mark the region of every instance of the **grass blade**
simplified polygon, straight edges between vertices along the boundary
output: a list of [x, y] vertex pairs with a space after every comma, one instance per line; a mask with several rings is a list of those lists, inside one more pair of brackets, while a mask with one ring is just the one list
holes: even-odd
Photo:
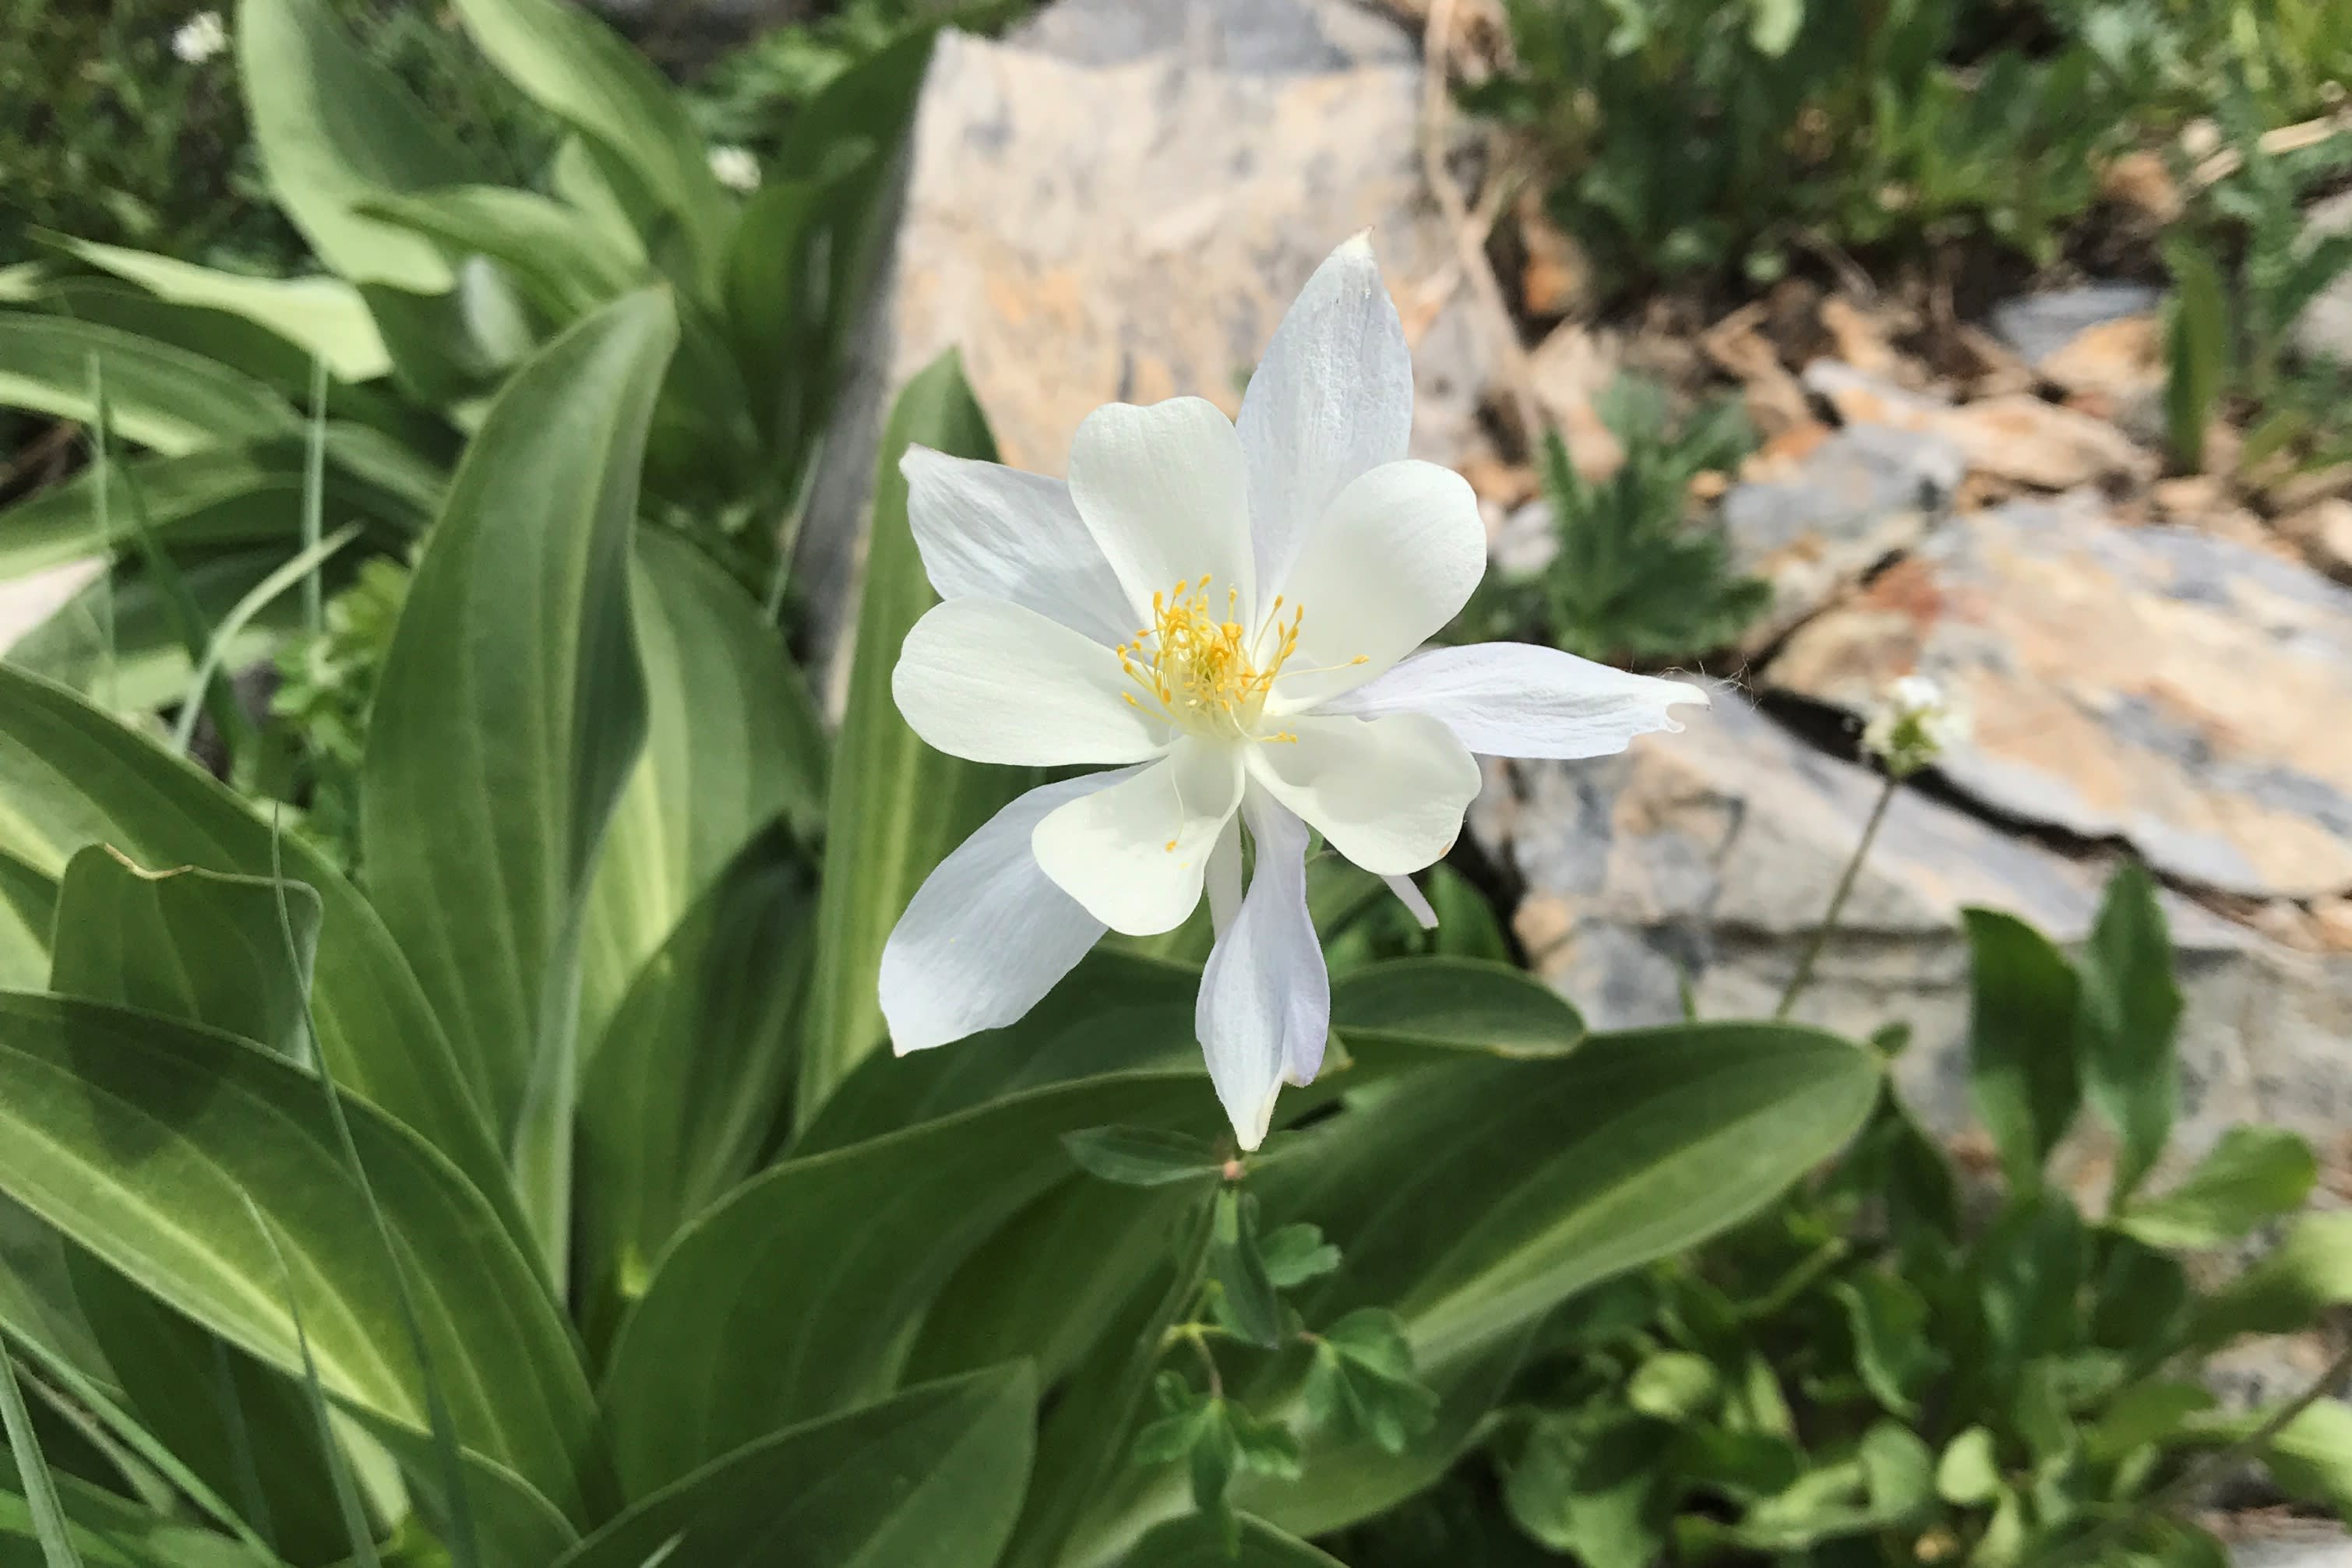
[[[389, 1225], [358, 1153], [339, 1090], [319, 1040], [307, 993], [303, 1002], [303, 1033], [342, 1156], [362, 1193], [395, 1284], [400, 1312], [425, 1394], [428, 1418], [442, 1467], [453, 1539], [447, 1543], [455, 1568], [482, 1568], [482, 1558], [453, 1418], [416, 1312], [415, 1302]], [[284, 954], [292, 972], [301, 973], [301, 963], [285, 894], [280, 812], [274, 804], [271, 815], [271, 872]]]
[[69, 1538], [68, 1529], [53, 1478], [42, 1457], [10, 1355], [0, 1343], [0, 1417], [21, 1479], [47, 1568], [81, 1568], [81, 1561]]
[[276, 1231], [248, 1196], [245, 1200], [248, 1213], [268, 1244], [284, 1285], [284, 1294], [302, 1365], [305, 1385], [319, 1430], [336, 1500], [352, 1552], [353, 1568], [381, 1568], [373, 1535], [348, 1467], [346, 1457], [332, 1427], [330, 1408], [317, 1373], [293, 1281]]
[[237, 601], [214, 630], [181, 703], [172, 741], [174, 752], [185, 753], [192, 742], [197, 712], [230, 646], [254, 619], [299, 580], [309, 590], [317, 588], [319, 569], [362, 534], [362, 526], [355, 522], [309, 546], [272, 571]]
[[[68, 1361], [47, 1353], [37, 1342], [20, 1335], [0, 1334], [0, 1348], [13, 1343], [41, 1376], [37, 1387], [57, 1390], [89, 1415], [94, 1444], [101, 1435], [137, 1458], [207, 1517], [256, 1552], [272, 1556], [267, 1543], [222, 1497]], [[51, 1405], [62, 1412], [68, 1400], [52, 1391]]]
[[[311, 385], [311, 415], [309, 424], [302, 517], [302, 554], [307, 557], [319, 548], [323, 529], [323, 479], [327, 369], [323, 356], [314, 358]], [[306, 573], [303, 581], [304, 627], [314, 640], [323, 630], [322, 584], [316, 570]]]

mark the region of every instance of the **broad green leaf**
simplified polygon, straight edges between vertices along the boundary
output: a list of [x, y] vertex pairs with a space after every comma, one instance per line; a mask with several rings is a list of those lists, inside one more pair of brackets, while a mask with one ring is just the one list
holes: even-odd
[[1176, 1133], [1149, 1128], [1103, 1127], [1065, 1135], [1062, 1144], [1080, 1168], [1098, 1179], [1124, 1186], [1150, 1187], [1176, 1183], [1198, 1183], [1216, 1177], [1223, 1169], [1226, 1159], [1212, 1143]]
[[1199, 1069], [1202, 1058], [1195, 1036], [1194, 1008], [1200, 982], [1199, 970], [1097, 948], [1023, 1019], [1012, 1025], [905, 1059], [878, 1054], [866, 1059], [791, 1145], [790, 1154], [799, 1157], [893, 1134], [914, 1124], [973, 1109], [1010, 1094], [1106, 1071], [1150, 1068], [1178, 1071]]
[[[961, 1266], [940, 1292], [907, 1364], [909, 1376], [934, 1377], [974, 1369], [1012, 1354], [1030, 1359], [1047, 1385], [1058, 1384], [1113, 1333], [1116, 1320], [1150, 1308], [1153, 1281], [1162, 1277], [1183, 1239], [1183, 1228], [1202, 1202], [1198, 1189], [1122, 1187], [1080, 1176], [1065, 1182], [999, 1230]], [[1176, 1311], [1192, 1307], [1189, 1294]]]
[[2099, 1414], [2084, 1434], [2086, 1454], [2095, 1462], [2113, 1463], [2147, 1444], [2168, 1442], [2194, 1417], [2212, 1408], [2217, 1402], [2212, 1392], [2198, 1383], [2155, 1378], [2127, 1389]]
[[773, 624], [739, 585], [698, 549], [675, 535], [641, 528], [635, 543], [631, 605], [648, 708], [646, 747], [613, 814], [591, 885], [582, 942], [581, 1039], [592, 1054], [613, 1009], [651, 958], [748, 842], [782, 816], [804, 841], [814, 841], [821, 821], [827, 740], [813, 698]]
[[846, 707], [833, 772], [819, 922], [818, 970], [794, 1114], [805, 1128], [827, 1098], [885, 1036], [877, 989], [881, 951], [890, 930], [925, 877], [970, 832], [1031, 781], [1028, 770], [988, 768], [941, 755], [923, 745], [898, 713], [890, 691], [890, 675], [908, 630], [937, 600], [927, 580], [907, 519], [907, 486], [898, 464], [909, 444], [919, 444], [954, 455], [993, 460], [996, 449], [952, 351], [919, 373], [900, 395], [879, 446], [871, 529]]
[[45, 984], [50, 963], [49, 947], [55, 919], [57, 880], [0, 850], [0, 989], [37, 989]]
[[2309, 1328], [2326, 1308], [2352, 1302], [2352, 1212], [2306, 1214], [2294, 1222], [2278, 1247], [2199, 1305], [2192, 1331], [2195, 1343], [2215, 1346], [2242, 1333], [2288, 1333]]
[[[1095, 1326], [1091, 1352], [1080, 1364], [1073, 1350], [1059, 1350], [1055, 1364], [1073, 1366], [1076, 1373], [1044, 1416], [1029, 1492], [1002, 1568], [1050, 1568], [1061, 1560], [1067, 1535], [1099, 1495], [1104, 1479], [1136, 1458], [1126, 1439], [1166, 1352], [1166, 1337], [1196, 1306], [1206, 1266], [1210, 1220], [1192, 1197], [1171, 1206], [1165, 1194], [1143, 1194], [1087, 1183], [1087, 1196], [1121, 1198], [1120, 1213], [1139, 1221], [1130, 1233], [1149, 1240], [1149, 1265], [1140, 1275], [1116, 1274], [1127, 1288], [1116, 1291]], [[1006, 1252], [1025, 1236], [1018, 1226], [991, 1246], [1011, 1268], [1036, 1276], [1079, 1260], [1066, 1255]], [[1080, 1296], [1097, 1284], [1091, 1270], [1082, 1265], [1035, 1283]], [[956, 1289], [951, 1284], [940, 1296], [951, 1310], [935, 1312], [929, 1329], [961, 1316]], [[976, 1348], [987, 1343], [985, 1329], [967, 1342]], [[1019, 1331], [1026, 1326], [1018, 1317], [998, 1322]], [[1139, 1215], [1139, 1198], [1150, 1205]], [[1081, 1211], [1099, 1214], [1100, 1205]]]
[[634, 294], [580, 323], [533, 358], [502, 390], [460, 465], [416, 570], [374, 698], [364, 769], [362, 831], [373, 902], [414, 966], [462, 1056], [483, 1072], [494, 1128], [513, 1138], [525, 1206], [551, 1260], [561, 1260], [568, 1237], [580, 920], [597, 845], [646, 737], [645, 687], [630, 626], [629, 557], [646, 427], [676, 333], [666, 294]]
[[[294, 540], [299, 533], [303, 473], [299, 443], [289, 437], [117, 464], [104, 527], [97, 505], [95, 473], [86, 470], [67, 482], [42, 490], [0, 514], [0, 575], [12, 577], [129, 544], [131, 522], [121, 501], [124, 485], [136, 484], [157, 538], [174, 549]], [[407, 498], [348, 475], [338, 464], [326, 476], [329, 509], [381, 523], [396, 534], [415, 531], [425, 520]]]
[[1229, 1552], [1213, 1522], [1199, 1515], [1163, 1522], [1146, 1534], [1120, 1562], [1120, 1568], [1344, 1568], [1344, 1564], [1307, 1542], [1286, 1534], [1264, 1521], [1244, 1516], [1240, 1521], [1239, 1552]]
[[2021, 1190], [2040, 1185], [2042, 1161], [2072, 1123], [2081, 1095], [2081, 1065], [2077, 1052], [2078, 984], [2074, 969], [2045, 936], [2012, 916], [1973, 907], [1963, 913], [1971, 955], [1970, 1090], [1978, 1112], [1991, 1134], [2011, 1186]]
[[466, 154], [389, 67], [373, 58], [346, 30], [329, 0], [240, 0], [236, 16], [236, 56], [255, 143], [277, 201], [329, 267], [354, 284], [380, 284], [417, 295], [444, 295], [456, 277], [439, 246], [412, 232], [361, 214], [360, 204], [383, 194], [463, 183], [469, 174]]
[[2178, 1091], [2175, 1033], [2182, 1002], [2173, 977], [2169, 937], [2153, 879], [2137, 862], [2120, 870], [2111, 881], [2081, 960], [2084, 1089], [2092, 1105], [2116, 1133], [2118, 1147], [2110, 1200], [2110, 1209], [2122, 1209], [2161, 1153], [2172, 1128]]
[[1035, 1381], [1024, 1364], [1016, 1363], [949, 1381], [928, 1384], [845, 1414], [776, 1430], [645, 1499], [562, 1559], [558, 1568], [637, 1568], [675, 1540], [671, 1560], [702, 1568], [762, 1568], [787, 1561], [796, 1568], [957, 1568], [992, 1562], [1012, 1531], [1027, 1480], [1034, 1436]]
[[89, 424], [95, 416], [92, 363], [102, 371], [114, 431], [128, 441], [167, 454], [182, 454], [202, 446], [295, 433], [299, 428], [292, 409], [269, 388], [213, 361], [101, 324], [19, 312], [0, 313], [0, 406], [22, 408]]
[[[109, 847], [94, 845], [76, 854], [59, 885], [59, 946], [48, 989], [58, 994], [122, 1006], [226, 1030], [299, 1062], [310, 1059], [305, 1015], [317, 938], [320, 901], [312, 888], [184, 868], [152, 874], [132, 866]], [[77, 1302], [131, 1413], [217, 1496], [235, 1497], [278, 1549], [308, 1561], [339, 1556], [344, 1537], [329, 1501], [331, 1460], [301, 1397], [287, 1380], [175, 1313], [71, 1243], [64, 1243]]]
[[59, 883], [57, 908], [59, 936], [49, 990], [209, 1025], [302, 1062], [309, 1055], [304, 1017], [320, 925], [320, 901], [314, 889], [297, 883], [282, 889], [302, 967], [289, 974], [277, 911], [282, 890], [267, 879], [218, 873], [184, 866], [159, 871], [142, 869], [108, 846], [94, 844], [75, 853]]
[[1301, 1533], [1318, 1534], [1387, 1506], [1440, 1474], [1486, 1406], [1461, 1396], [1508, 1373], [1532, 1324], [1576, 1292], [1622, 1271], [1688, 1248], [1752, 1213], [1843, 1145], [1863, 1124], [1877, 1095], [1881, 1065], [1873, 1052], [1813, 1029], [1727, 1022], [1597, 1035], [1556, 1060], [1469, 1061], [1414, 1075], [1393, 1092], [1347, 1113], [1336, 1133], [1252, 1176], [1273, 1219], [1296, 1217], [1319, 1224], [1343, 1254], [1339, 1270], [1295, 1297], [1307, 1322], [1329, 1322], [1356, 1306], [1392, 1308], [1405, 1321], [1420, 1377], [1444, 1396], [1434, 1427], [1406, 1454], [1393, 1458], [1365, 1443], [1309, 1455], [1305, 1480], [1287, 1488], [1244, 1489], [1242, 1503]]
[[[159, 1298], [258, 1358], [288, 1372], [299, 1366], [272, 1246], [244, 1205], [249, 1197], [285, 1245], [323, 1386], [391, 1437], [426, 1431], [425, 1402], [383, 1253], [358, 1183], [341, 1160], [316, 1083], [305, 1071], [244, 1041], [163, 1018], [48, 996], [0, 998], [0, 1188]], [[534, 1269], [482, 1197], [421, 1139], [356, 1100], [348, 1107], [362, 1165], [403, 1247], [402, 1264], [425, 1307], [423, 1326], [462, 1442], [579, 1521], [606, 1505], [610, 1493], [591, 1396], [563, 1321]]]
[[178, 304], [223, 310], [258, 324], [323, 361], [333, 375], [345, 382], [367, 381], [387, 372], [391, 363], [375, 324], [360, 295], [349, 285], [334, 277], [273, 278], [224, 272], [163, 256], [78, 239], [66, 239], [65, 247], [89, 264], [139, 285], [159, 298]]
[[2038, 1188], [2011, 1201], [1980, 1239], [1970, 1260], [1981, 1301], [1988, 1365], [1969, 1369], [1999, 1387], [2014, 1387], [2030, 1362], [2060, 1354], [2076, 1344], [2081, 1334], [2080, 1301], [2088, 1263], [2088, 1234], [2071, 1201]]
[[453, 8], [490, 62], [528, 96], [625, 163], [643, 193], [675, 214], [705, 269], [716, 269], [732, 218], [732, 204], [709, 169], [707, 147], [688, 117], [683, 97], [625, 40], [587, 11], [557, 0], [456, 0]]
[[785, 1161], [750, 1181], [678, 1237], [622, 1332], [602, 1392], [628, 1494], [639, 1498], [778, 1427], [837, 1411], [887, 1392], [915, 1320], [964, 1257], [1069, 1171], [1058, 1134], [1111, 1121], [1208, 1125], [1214, 1114], [1198, 1071], [1124, 1071], [1031, 1092], [829, 1153]]
[[1216, 1193], [1209, 1268], [1216, 1290], [1221, 1319], [1245, 1341], [1269, 1350], [1280, 1348], [1284, 1336], [1282, 1309], [1260, 1250], [1255, 1196], [1229, 1184]]
[[583, 1068], [578, 1149], [588, 1276], [623, 1301], [642, 1295], [658, 1256], [684, 1224], [723, 1197], [751, 1171], [783, 1114], [810, 957], [811, 878], [781, 829], [747, 845], [639, 974]]
[[[2322, 1398], [2300, 1412], [2256, 1451], [2273, 1480], [2290, 1496], [2325, 1508], [2338, 1516], [2352, 1512], [2352, 1406], [2333, 1398]], [[2191, 1421], [2181, 1436], [2200, 1444], [2220, 1445], [2240, 1442], [2273, 1416], [2270, 1410], [2259, 1408]]]
[[[58, 686], [0, 665], [0, 848], [36, 870], [60, 875], [72, 855], [91, 843], [106, 842], [142, 866], [181, 866], [267, 877], [272, 867], [272, 831], [246, 803], [208, 774], [163, 751]], [[433, 1142], [462, 1168], [520, 1234], [510, 1186], [467, 1077], [410, 967], [368, 902], [314, 852], [290, 838], [284, 845], [286, 875], [316, 889], [323, 907], [315, 965], [313, 1007], [321, 1047], [337, 1080]]]
[[1938, 1458], [1934, 1479], [1937, 1494], [1948, 1502], [1967, 1506], [1990, 1501], [1999, 1492], [2001, 1482], [1994, 1437], [1984, 1426], [1971, 1426], [1954, 1437]]
[[2178, 1185], [2161, 1196], [2137, 1202], [2115, 1221], [2116, 1228], [2152, 1247], [2175, 1249], [2221, 1247], [2242, 1239], [2261, 1225], [2300, 1210], [2318, 1174], [2316, 1158], [2305, 1140], [2283, 1128], [2247, 1126], [2230, 1129], [2206, 1155]]
[[1503, 964], [1474, 959], [1433, 957], [1402, 959], [1369, 966], [1334, 980], [1331, 1023], [1351, 1045], [1368, 1040], [1431, 1048], [1442, 1052], [1468, 1051], [1512, 1058], [1553, 1058], [1573, 1048], [1586, 1034], [1583, 1020], [1573, 1007], [1538, 979]]
[[505, 267], [524, 296], [553, 322], [563, 326], [647, 279], [644, 254], [614, 250], [591, 221], [556, 201], [527, 191], [495, 185], [469, 185], [371, 198], [359, 205], [360, 212], [438, 240], [457, 254], [480, 254]]

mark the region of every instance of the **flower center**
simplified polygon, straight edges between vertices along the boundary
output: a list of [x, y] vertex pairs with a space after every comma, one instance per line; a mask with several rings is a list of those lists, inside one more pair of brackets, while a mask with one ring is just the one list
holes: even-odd
[[1229, 589], [1223, 606], [1213, 603], [1209, 576], [1179, 581], [1171, 592], [1153, 594], [1153, 622], [1117, 650], [1124, 671], [1142, 693], [1124, 693], [1130, 706], [1152, 706], [1181, 727], [1195, 733], [1245, 739], [1251, 736], [1276, 678], [1297, 645], [1304, 606], [1293, 606], [1286, 622], [1283, 599], [1277, 596], [1265, 626], [1255, 635], [1237, 621], [1238, 591]]

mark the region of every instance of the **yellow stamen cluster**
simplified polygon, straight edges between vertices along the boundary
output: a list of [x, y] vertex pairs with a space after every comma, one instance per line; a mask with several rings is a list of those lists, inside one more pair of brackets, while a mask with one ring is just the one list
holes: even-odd
[[1285, 662], [1297, 651], [1304, 607], [1293, 606], [1286, 622], [1283, 599], [1277, 596], [1265, 626], [1255, 635], [1238, 621], [1238, 591], [1230, 588], [1221, 616], [1212, 605], [1209, 576], [1196, 580], [1179, 580], [1172, 592], [1153, 594], [1153, 622], [1118, 650], [1123, 670], [1144, 695], [1124, 694], [1129, 704], [1142, 707], [1147, 700], [1181, 727], [1236, 737], [1248, 736]]

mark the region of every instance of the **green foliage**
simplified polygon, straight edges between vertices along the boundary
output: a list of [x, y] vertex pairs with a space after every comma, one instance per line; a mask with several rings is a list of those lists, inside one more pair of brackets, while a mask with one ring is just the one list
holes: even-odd
[[[12, 0], [0, 9], [0, 166], [8, 170], [10, 197], [0, 227], [0, 262], [32, 256], [34, 231], [68, 234], [244, 271], [292, 270], [306, 258], [301, 236], [272, 210], [254, 154], [232, 58], [183, 59], [173, 47], [176, 33], [206, 7], [183, 0], [137, 0], [96, 6], [56, 6], [35, 0]], [[492, 76], [423, 7], [384, 0], [336, 0], [335, 10], [362, 31], [371, 55], [424, 94], [436, 120], [509, 178], [517, 178], [545, 156], [548, 130], [539, 117], [518, 110], [496, 91]]]
[[[2220, 1417], [2197, 1375], [2202, 1358], [2241, 1333], [2295, 1333], [2352, 1291], [2352, 1233], [2326, 1215], [2302, 1219], [2263, 1263], [2210, 1294], [2193, 1287], [2179, 1251], [2236, 1247], [2303, 1205], [2315, 1168], [2303, 1142], [2276, 1128], [2237, 1128], [2152, 1197], [2137, 1190], [2169, 1133], [2179, 1004], [2162, 915], [2150, 878], [2133, 868], [2116, 877], [2086, 951], [2074, 961], [2016, 920], [1972, 910], [1971, 1084], [2006, 1173], [1999, 1201], [1963, 1209], [1956, 1173], [1890, 1091], [1843, 1157], [1761, 1218], [1697, 1251], [1581, 1296], [1548, 1318], [1490, 1453], [1510, 1515], [1532, 1540], [1600, 1565], [1785, 1553], [1853, 1563], [2032, 1562], [2155, 1492], [2200, 1453], [2250, 1431], [2262, 1416]], [[2105, 1218], [2079, 1212], [2044, 1168], [2086, 1098], [2122, 1144]], [[2299, 1421], [2257, 1456], [2289, 1494], [2337, 1509], [2347, 1448], [2329, 1416]], [[2200, 1531], [2156, 1518], [2118, 1544], [2170, 1557], [2219, 1552]]]
[[1471, 105], [1524, 136], [1549, 185], [1552, 216], [1596, 253], [1606, 275], [1625, 280], [1740, 271], [1759, 282], [1780, 275], [1792, 253], [1822, 245], [1905, 250], [1982, 236], [2042, 262], [2054, 256], [2062, 229], [2095, 200], [2095, 156], [2131, 133], [2114, 74], [2074, 25], [2037, 5], [2005, 7], [1978, 0], [1913, 0], [1866, 7], [1783, 0], [1733, 5], [1685, 0], [1641, 5], [1587, 5], [1570, 0], [1508, 0], [1515, 65], [1470, 94]]
[[270, 715], [285, 727], [308, 773], [292, 790], [308, 804], [300, 827], [307, 836], [348, 873], [358, 863], [360, 775], [375, 689], [409, 586], [410, 571], [393, 558], [376, 557], [364, 563], [351, 585], [326, 601], [320, 628], [289, 637], [276, 656], [278, 684], [271, 697]]
[[[176, 698], [203, 653], [174, 599], [192, 600], [213, 625], [308, 544], [306, 422], [323, 453], [323, 528], [361, 528], [330, 580], [298, 571], [304, 593], [365, 579], [341, 625], [281, 652], [295, 677], [279, 724], [254, 733], [232, 704], [216, 714], [226, 777], [307, 810], [307, 826], [341, 862], [355, 854], [352, 779], [392, 580], [369, 561], [402, 559], [440, 516], [457, 454], [523, 362], [614, 301], [651, 288], [670, 291], [679, 342], [651, 413], [633, 514], [693, 540], [772, 615], [785, 603], [791, 537], [846, 362], [848, 327], [873, 273], [884, 183], [929, 55], [929, 28], [905, 29], [843, 71], [796, 116], [760, 195], [742, 203], [719, 185], [684, 98], [586, 10], [541, 0], [467, 0], [443, 23], [405, 4], [376, 14], [352, 0], [243, 0], [231, 19], [235, 55], [203, 66], [226, 94], [236, 85], [271, 198], [325, 272], [285, 280], [192, 263], [153, 236], [133, 250], [118, 226], [42, 235], [37, 259], [12, 272], [0, 319], [0, 405], [89, 424], [98, 379], [108, 388], [115, 461], [7, 508], [4, 572], [98, 552], [116, 558], [111, 577], [17, 651], [23, 663], [133, 711]], [[239, 620], [235, 660], [268, 654], [292, 619], [291, 605]], [[132, 528], [126, 496], [148, 500], [152, 530]], [[137, 5], [123, 25], [156, 26]]]
[[2292, 329], [2309, 305], [2352, 267], [2352, 232], [2318, 233], [2305, 217], [2306, 196], [2352, 170], [2352, 136], [2337, 131], [2316, 144], [2281, 153], [2263, 147], [2264, 123], [2250, 86], [2241, 76], [2221, 100], [2220, 117], [2234, 167], [2205, 194], [2189, 234], [2175, 237], [2165, 252], [2175, 287], [2168, 343], [2167, 425], [2175, 457], [2186, 468], [2202, 465], [2205, 423], [2220, 412], [2242, 413], [2251, 427], [2242, 461], [2249, 466], [2283, 456], [2313, 464], [2338, 461], [2352, 452], [2352, 426], [2343, 413], [2352, 366], [2299, 361], [2292, 348]]
[[1588, 481], [1579, 474], [1557, 432], [1547, 432], [1538, 468], [1559, 547], [1550, 562], [1531, 580], [1489, 580], [1457, 623], [1466, 638], [1512, 637], [1548, 641], [1580, 655], [1615, 662], [1655, 663], [1706, 653], [1733, 641], [1769, 601], [1769, 585], [1737, 572], [1721, 532], [1688, 522], [1692, 480], [1702, 472], [1734, 469], [1754, 441], [1744, 412], [1735, 400], [1710, 404], [1675, 424], [1663, 387], [1622, 377], [1601, 400], [1601, 415], [1623, 449], [1623, 464], [1605, 481]]
[[[58, 683], [0, 665], [0, 958], [16, 988], [0, 995], [0, 1333], [38, 1425], [58, 1503], [0, 1476], [0, 1540], [15, 1550], [47, 1515], [87, 1561], [149, 1568], [314, 1568], [373, 1560], [470, 1568], [642, 1568], [646, 1563], [937, 1565], [1327, 1562], [1301, 1539], [1380, 1513], [1442, 1476], [1474, 1438], [1538, 1326], [1567, 1301], [1741, 1221], [1851, 1137], [1879, 1090], [1879, 1061], [1848, 1041], [1800, 1027], [1707, 1025], [1600, 1037], [1535, 981], [1489, 959], [1356, 953], [1336, 983], [1332, 1060], [1262, 1155], [1228, 1161], [1193, 1033], [1199, 966], [1100, 952], [1017, 1026], [898, 1061], [855, 1007], [877, 984], [874, 931], [942, 852], [940, 797], [860, 803], [892, 741], [855, 707], [839, 768], [761, 600], [638, 505], [688, 319], [682, 280], [613, 298], [530, 352], [478, 413], [408, 575], [329, 600], [306, 711], [373, 703], [348, 788], [363, 835], [363, 887], [203, 769]], [[950, 362], [908, 390], [892, 428], [987, 449], [988, 428]], [[1360, 891], [1326, 867], [1320, 915], [1336, 941], [1367, 915]], [[874, 606], [919, 607], [885, 535]], [[861, 642], [850, 689], [871, 695], [898, 650]], [[646, 159], [670, 147], [648, 120], [625, 143]], [[333, 490], [332, 442], [298, 508]]]

